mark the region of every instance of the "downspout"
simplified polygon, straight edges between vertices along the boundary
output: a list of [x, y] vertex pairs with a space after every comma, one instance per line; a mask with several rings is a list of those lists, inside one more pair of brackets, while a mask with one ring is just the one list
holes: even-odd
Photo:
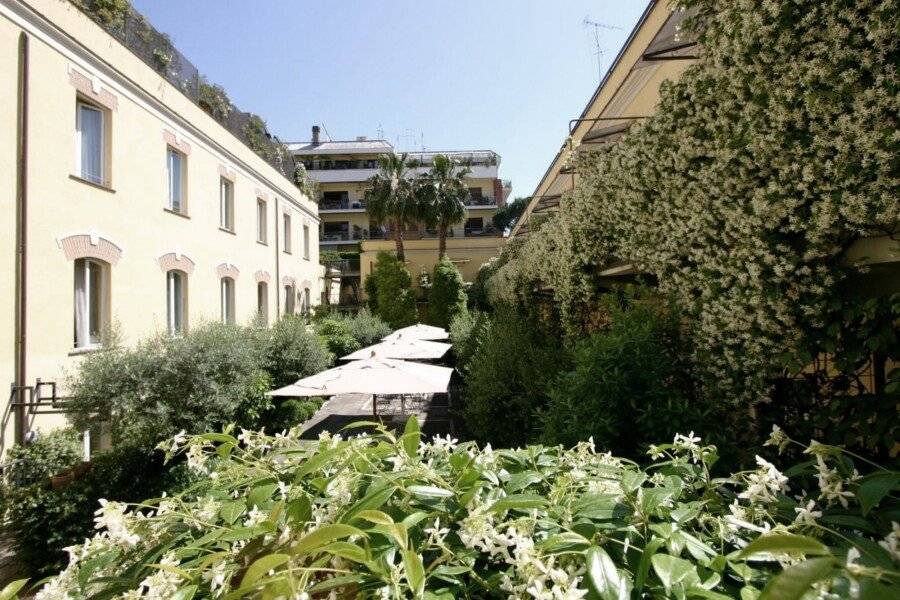
[[279, 199], [276, 195], [275, 198], [275, 283], [276, 311], [275, 320], [280, 319], [281, 312], [280, 307], [281, 282], [280, 277], [280, 230], [282, 226], [283, 217], [279, 220], [278, 215], [280, 214]]
[[27, 432], [27, 415], [26, 404], [28, 400], [25, 389], [27, 373], [26, 362], [27, 251], [27, 184], [28, 134], [28, 90], [29, 42], [28, 36], [23, 32], [19, 35], [18, 54], [17, 125], [16, 234], [15, 267], [15, 324], [14, 359], [15, 367], [14, 384], [16, 392], [15, 397], [15, 437], [18, 443], [25, 444]]

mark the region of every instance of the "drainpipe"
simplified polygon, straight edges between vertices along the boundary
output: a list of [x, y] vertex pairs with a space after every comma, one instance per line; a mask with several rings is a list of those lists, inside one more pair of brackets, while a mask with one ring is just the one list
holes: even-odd
[[27, 211], [28, 107], [28, 88], [29, 42], [28, 36], [23, 32], [19, 35], [18, 54], [17, 131], [16, 228], [15, 273], [15, 299], [14, 384], [16, 392], [15, 423], [15, 439], [19, 443], [24, 445], [27, 433], [27, 412], [25, 404], [28, 400], [25, 390], [27, 373], [26, 368], [26, 345], [27, 255]]
[[275, 283], [274, 287], [276, 302], [276, 311], [275, 320], [280, 319], [281, 312], [280, 307], [281, 281], [280, 280], [280, 233], [283, 218], [279, 220], [278, 216], [280, 212], [278, 196], [275, 196]]

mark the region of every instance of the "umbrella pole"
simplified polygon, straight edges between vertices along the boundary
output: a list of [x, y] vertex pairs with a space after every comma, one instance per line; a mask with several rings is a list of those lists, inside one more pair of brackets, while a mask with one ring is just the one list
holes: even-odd
[[378, 416], [377, 411], [377, 395], [373, 393], [372, 397], [373, 411], [373, 417], [377, 417]]

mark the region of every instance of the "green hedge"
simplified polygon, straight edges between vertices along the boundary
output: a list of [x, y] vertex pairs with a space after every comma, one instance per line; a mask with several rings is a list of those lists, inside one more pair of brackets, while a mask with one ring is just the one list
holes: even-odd
[[434, 267], [432, 284], [428, 300], [428, 324], [447, 329], [456, 316], [467, 311], [467, 298], [465, 290], [465, 284], [459, 271], [451, 261], [444, 256]]

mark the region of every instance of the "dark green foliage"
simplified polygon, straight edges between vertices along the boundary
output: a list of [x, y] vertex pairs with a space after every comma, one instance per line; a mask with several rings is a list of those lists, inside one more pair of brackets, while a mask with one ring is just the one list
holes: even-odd
[[497, 210], [492, 218], [492, 223], [495, 228], [502, 232], [508, 227], [513, 227], [524, 211], [530, 201], [530, 197], [517, 197], [516, 199]]
[[459, 271], [453, 263], [445, 257], [435, 265], [428, 305], [428, 320], [430, 324], [446, 329], [455, 317], [467, 311], [467, 297], [465, 291], [465, 284]]
[[324, 402], [322, 398], [317, 397], [306, 400], [291, 398], [282, 401], [273, 408], [265, 424], [266, 430], [275, 433], [290, 429], [303, 423], [311, 418]]
[[404, 264], [386, 252], [379, 252], [372, 272], [366, 280], [365, 286], [368, 294], [371, 289], [375, 291], [376, 303], [372, 310], [393, 329], [398, 329], [415, 323], [417, 319], [416, 304], [415, 297], [412, 290], [412, 278]]
[[60, 429], [45, 433], [41, 433], [36, 441], [25, 445], [13, 445], [6, 454], [3, 468], [4, 484], [13, 487], [24, 486], [43, 481], [71, 467], [81, 461], [83, 450], [80, 434], [72, 429]]
[[453, 346], [452, 350], [456, 358], [456, 368], [462, 373], [466, 373], [472, 357], [478, 349], [480, 341], [484, 339], [485, 330], [489, 326], [490, 321], [486, 313], [479, 311], [464, 311], [456, 316], [450, 323], [449, 332], [450, 340]]
[[352, 335], [348, 323], [342, 319], [330, 318], [319, 322], [316, 326], [316, 330], [325, 342], [329, 350], [336, 358], [340, 358], [357, 350], [362, 347], [359, 343]]
[[273, 387], [280, 387], [293, 383], [299, 379], [321, 372], [330, 365], [332, 358], [321, 340], [308, 330], [304, 318], [297, 316], [286, 316], [273, 325], [271, 329], [261, 331], [260, 336], [262, 343], [264, 367], [271, 377]]
[[366, 309], [362, 309], [355, 315], [343, 318], [349, 328], [350, 335], [354, 337], [361, 347], [368, 346], [379, 342], [386, 336], [390, 334], [392, 330], [390, 326], [377, 316], [373, 314]]
[[548, 387], [549, 402], [540, 419], [543, 443], [571, 446], [592, 436], [598, 447], [628, 458], [642, 458], [647, 445], [661, 439], [670, 439], [676, 433], [695, 431], [705, 439], [716, 440], [718, 427], [722, 425], [708, 403], [701, 401], [689, 363], [690, 348], [681, 330], [680, 314], [660, 301], [647, 298], [620, 299], [611, 295], [604, 302], [610, 324], [604, 330], [576, 343], [573, 353], [573, 369], [557, 376]]
[[378, 283], [373, 271], [373, 273], [366, 277], [363, 285], [366, 296], [367, 308], [375, 314], [379, 314], [378, 309]]
[[171, 468], [163, 465], [163, 456], [144, 447], [128, 445], [120, 447], [94, 457], [89, 471], [63, 488], [55, 490], [45, 481], [22, 487], [9, 488], [5, 500], [6, 531], [15, 541], [16, 556], [24, 564], [34, 577], [41, 577], [57, 571], [67, 563], [67, 557], [63, 547], [80, 544], [94, 532], [94, 512], [99, 508], [98, 499], [134, 502], [160, 495], [164, 489], [172, 495], [194, 480], [181, 465]]
[[535, 413], [547, 403], [547, 384], [561, 371], [569, 366], [569, 358], [555, 336], [536, 320], [526, 319], [510, 307], [499, 307], [489, 325], [479, 332], [477, 349], [469, 362], [465, 379], [467, 386], [463, 409], [463, 417], [468, 430], [475, 439], [490, 443], [496, 447], [512, 447], [524, 444], [536, 437]]

